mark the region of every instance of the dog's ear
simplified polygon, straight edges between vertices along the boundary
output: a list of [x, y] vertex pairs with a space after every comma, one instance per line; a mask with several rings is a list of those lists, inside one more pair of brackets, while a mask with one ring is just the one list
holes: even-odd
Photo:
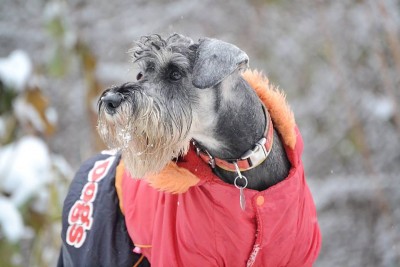
[[211, 87], [217, 84], [240, 67], [249, 63], [249, 59], [247, 54], [236, 46], [235, 45], [214, 39], [205, 38], [199, 40], [199, 44], [197, 48], [196, 57], [193, 69], [193, 80], [192, 82], [195, 87], [202, 89]]

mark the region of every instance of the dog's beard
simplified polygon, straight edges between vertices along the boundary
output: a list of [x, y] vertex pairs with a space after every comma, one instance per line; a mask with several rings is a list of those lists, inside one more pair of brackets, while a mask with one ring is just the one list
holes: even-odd
[[136, 92], [134, 106], [126, 100], [113, 115], [108, 115], [104, 109], [104, 107], [100, 107], [98, 122], [98, 132], [106, 144], [111, 148], [121, 150], [125, 166], [133, 178], [141, 178], [147, 175], [156, 173], [162, 170], [171, 160], [187, 153], [190, 142], [189, 131], [191, 123], [191, 112], [190, 107], [171, 102], [167, 105], [163, 105], [142, 93]]

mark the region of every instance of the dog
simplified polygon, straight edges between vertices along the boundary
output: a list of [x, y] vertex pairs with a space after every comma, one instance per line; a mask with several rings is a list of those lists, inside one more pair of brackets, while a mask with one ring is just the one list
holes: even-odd
[[[171, 36], [165, 41], [156, 35], [143, 38], [132, 50], [134, 60], [139, 66], [140, 70], [136, 77], [137, 81], [114, 87], [104, 92], [100, 102], [100, 134], [110, 147], [122, 147], [126, 165], [133, 177], [141, 177], [150, 172], [159, 172], [173, 159], [187, 152], [190, 140], [194, 140], [200, 148], [216, 158], [225, 159], [239, 159], [263, 137], [265, 130], [269, 125], [266, 119], [267, 111], [253, 89], [245, 82], [240, 73], [247, 65], [249, 61], [247, 54], [235, 46], [221, 41], [210, 39], [201, 40], [201, 44], [194, 44], [191, 39], [178, 35]], [[274, 143], [269, 155], [260, 165], [242, 173], [250, 177], [247, 188], [263, 190], [283, 180], [289, 172], [290, 165], [280, 139], [274, 130]], [[216, 166], [217, 175], [226, 182], [233, 184], [237, 173]], [[120, 131], [129, 133], [129, 141], [124, 134]]]
[[[107, 170], [116, 180], [117, 194], [134, 252], [141, 257], [133, 262], [141, 265], [164, 266], [311, 266], [316, 259], [321, 245], [321, 239], [314, 204], [305, 179], [301, 161], [302, 141], [292, 113], [280, 91], [270, 85], [262, 74], [248, 69], [249, 56], [235, 45], [217, 39], [203, 38], [195, 43], [191, 38], [175, 33], [165, 39], [157, 34], [143, 37], [134, 44], [131, 53], [136, 72], [132, 81], [106, 89], [99, 99], [98, 132], [108, 147], [119, 150], [122, 160], [110, 163], [116, 171]], [[71, 234], [71, 214], [84, 214], [74, 210], [74, 206], [70, 204], [64, 206], [68, 218], [63, 235]], [[66, 245], [59, 262], [73, 265], [74, 260]], [[86, 173], [96, 173], [100, 165], [95, 163]], [[84, 187], [79, 187], [80, 202], [87, 194]], [[93, 263], [93, 259], [84, 258], [86, 262]], [[93, 211], [88, 217], [93, 221], [94, 215]]]

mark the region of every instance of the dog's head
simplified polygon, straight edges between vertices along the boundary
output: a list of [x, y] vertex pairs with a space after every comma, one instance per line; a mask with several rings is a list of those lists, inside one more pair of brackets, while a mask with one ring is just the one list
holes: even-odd
[[131, 81], [108, 89], [103, 93], [99, 101], [99, 116], [98, 129], [101, 136], [109, 147], [121, 149], [128, 169], [134, 177], [143, 177], [146, 173], [159, 171], [172, 159], [186, 153], [191, 139], [195, 139], [216, 149], [223, 144], [215, 132], [218, 116], [225, 103], [222, 99], [234, 98], [229, 92], [232, 85], [239, 76], [239, 71], [248, 65], [248, 56], [236, 46], [219, 40], [205, 38], [196, 43], [189, 38], [175, 33], [165, 40], [158, 35], [145, 36], [135, 43], [131, 51], [137, 71]]

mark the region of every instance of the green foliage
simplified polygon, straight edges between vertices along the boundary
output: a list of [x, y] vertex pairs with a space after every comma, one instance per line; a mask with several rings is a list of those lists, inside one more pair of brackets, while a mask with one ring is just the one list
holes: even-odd
[[62, 39], [65, 34], [65, 28], [63, 24], [62, 19], [59, 17], [57, 16], [53, 18], [46, 24], [46, 29], [50, 34], [52, 36], [57, 39]]
[[60, 46], [56, 48], [48, 65], [48, 73], [53, 76], [56, 77], [60, 78], [64, 76], [67, 72], [69, 64], [69, 58], [68, 53], [64, 48]]
[[6, 242], [1, 242], [0, 240], [0, 266], [5, 267], [19, 266], [14, 263], [18, 262], [18, 257], [19, 245]]
[[53, 40], [53, 47], [54, 51], [50, 60], [48, 64], [48, 73], [51, 75], [59, 78], [64, 76], [68, 72], [69, 59], [71, 52], [65, 45], [65, 41], [67, 29], [64, 22], [63, 18], [61, 16], [57, 15], [48, 20], [45, 26], [47, 31]]
[[15, 98], [17, 95], [17, 93], [9, 88], [7, 88], [0, 80], [0, 115], [5, 114], [3, 113], [11, 112], [12, 108], [12, 102]]

